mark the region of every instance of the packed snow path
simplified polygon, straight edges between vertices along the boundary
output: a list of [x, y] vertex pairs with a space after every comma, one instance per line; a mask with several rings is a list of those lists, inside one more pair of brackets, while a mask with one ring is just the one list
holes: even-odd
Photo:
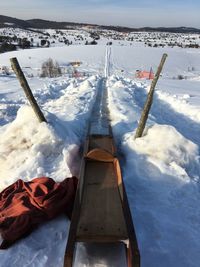
[[105, 78], [108, 78], [110, 76], [111, 72], [111, 46], [106, 46], [105, 61], [105, 65], [104, 74]]
[[90, 120], [90, 129], [89, 134], [94, 134], [109, 135], [109, 115], [107, 105], [107, 98], [106, 79], [104, 78], [102, 78], [100, 86], [97, 94], [96, 101], [93, 108]]

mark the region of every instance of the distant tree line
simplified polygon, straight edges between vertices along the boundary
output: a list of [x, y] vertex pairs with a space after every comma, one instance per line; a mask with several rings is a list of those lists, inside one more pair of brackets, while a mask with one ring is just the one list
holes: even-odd
[[30, 41], [26, 38], [18, 38], [15, 36], [11, 37], [5, 36], [0, 36], [0, 53], [8, 52], [11, 51], [15, 51], [17, 48], [18, 47], [22, 49], [27, 49], [31, 47], [32, 45], [31, 41]]
[[6, 52], [15, 51], [16, 50], [16, 46], [13, 44], [5, 42], [3, 42], [0, 46], [0, 53], [2, 53]]

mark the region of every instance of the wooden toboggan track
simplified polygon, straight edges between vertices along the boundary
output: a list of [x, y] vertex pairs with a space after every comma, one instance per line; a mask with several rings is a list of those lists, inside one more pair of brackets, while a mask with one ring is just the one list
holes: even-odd
[[91, 118], [88, 133], [85, 144], [83, 157], [80, 171], [78, 187], [75, 200], [72, 218], [69, 233], [64, 262], [64, 267], [72, 267], [74, 262], [76, 246], [76, 242], [93, 243], [110, 243], [111, 245], [117, 242], [123, 244], [126, 251], [128, 267], [140, 267], [140, 256], [136, 236], [125, 189], [121, 173], [119, 161], [117, 155], [109, 120], [109, 114], [107, 104], [107, 98], [106, 79], [103, 77], [98, 91]]
[[[79, 181], [73, 211], [64, 261], [64, 267], [72, 267], [75, 257], [76, 243], [81, 242], [94, 244], [99, 243], [103, 244], [107, 243], [111, 244], [119, 243], [123, 244], [126, 251], [127, 259], [126, 263], [128, 267], [140, 267], [140, 255], [136, 236], [125, 189], [121, 173], [119, 161], [117, 157], [116, 151], [109, 119], [109, 113], [107, 105], [107, 99], [106, 78], [103, 78], [99, 87], [96, 99], [92, 113], [87, 136], [85, 143], [83, 156], [80, 170]], [[155, 88], [167, 56], [167, 54], [163, 54], [160, 64], [151, 85], [138, 126], [136, 133], [135, 138], [141, 137], [144, 129], [153, 100], [153, 96]], [[40, 122], [47, 122], [36, 101], [25, 77], [16, 58], [11, 58], [11, 65], [19, 80], [27, 98]], [[107, 47], [105, 61], [105, 77], [109, 77], [110, 69], [111, 47]]]

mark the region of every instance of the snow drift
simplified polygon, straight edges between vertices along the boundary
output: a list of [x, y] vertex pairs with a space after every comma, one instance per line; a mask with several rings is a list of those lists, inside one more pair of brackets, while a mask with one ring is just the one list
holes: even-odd
[[[7, 186], [17, 179], [23, 176], [26, 181], [38, 176], [48, 176], [53, 177], [58, 181], [62, 180], [66, 177], [71, 175], [71, 173], [68, 164], [70, 152], [65, 149], [74, 150], [73, 143], [77, 144], [77, 138], [75, 134], [71, 133], [65, 128], [65, 133], [67, 137], [65, 140], [60, 137], [58, 130], [60, 126], [58, 122], [54, 121], [53, 125], [45, 123], [39, 123], [31, 107], [27, 106], [22, 106], [18, 111], [16, 119], [11, 123], [5, 127], [4, 131], [0, 135], [0, 166], [1, 164], [0, 173], [1, 178], [0, 185], [0, 190], [3, 190]], [[47, 121], [52, 117], [46, 113]], [[72, 158], [74, 153], [73, 152], [71, 156]]]

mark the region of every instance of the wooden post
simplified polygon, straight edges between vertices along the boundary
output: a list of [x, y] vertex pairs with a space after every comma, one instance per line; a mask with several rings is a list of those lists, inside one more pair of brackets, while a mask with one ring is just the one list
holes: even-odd
[[40, 123], [41, 122], [47, 122], [35, 99], [30, 88], [28, 83], [20, 66], [18, 62], [17, 58], [12, 58], [10, 59], [11, 63], [11, 66], [17, 77], [24, 91], [26, 96], [34, 111]]
[[155, 89], [155, 87], [160, 76], [160, 74], [164, 65], [166, 59], [168, 55], [167, 54], [163, 54], [161, 61], [158, 68], [155, 76], [151, 84], [151, 86], [148, 94], [147, 99], [142, 112], [140, 120], [138, 126], [135, 136], [135, 139], [142, 136], [143, 132], [145, 128], [146, 122], [148, 118], [149, 113], [153, 100], [153, 96]]

